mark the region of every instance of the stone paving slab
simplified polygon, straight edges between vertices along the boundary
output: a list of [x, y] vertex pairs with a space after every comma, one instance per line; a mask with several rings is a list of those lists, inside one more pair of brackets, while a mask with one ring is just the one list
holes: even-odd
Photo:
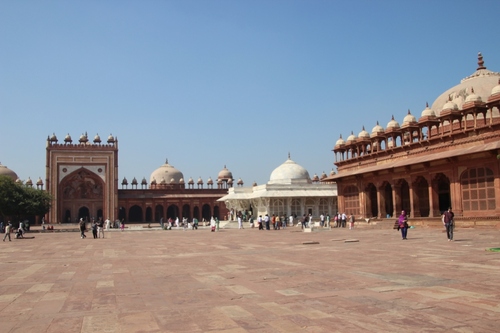
[[448, 242], [441, 230], [416, 228], [409, 231], [408, 240], [401, 240], [400, 234], [394, 230], [338, 229], [312, 233], [297, 232], [291, 228], [278, 231], [260, 231], [256, 229], [226, 229], [216, 233], [205, 230], [140, 230], [105, 233], [105, 239], [80, 238], [77, 232], [36, 233], [32, 239], [14, 239], [0, 244], [0, 332], [223, 332], [497, 332], [500, 315], [500, 253], [488, 252], [487, 248], [500, 247], [500, 230], [457, 229], [455, 235], [456, 241]]

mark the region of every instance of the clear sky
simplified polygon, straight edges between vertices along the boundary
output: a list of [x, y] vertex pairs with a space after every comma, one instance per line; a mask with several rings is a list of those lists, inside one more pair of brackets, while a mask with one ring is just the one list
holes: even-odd
[[500, 72], [499, 24], [500, 0], [341, 1], [245, 0], [211, 1], [34, 1], [0, 0], [0, 162], [16, 172], [22, 180], [45, 178], [45, 150], [47, 137], [55, 133], [61, 142], [69, 132], [75, 142], [85, 131], [91, 140], [97, 133], [105, 140], [110, 133], [119, 139], [119, 178], [147, 178], [168, 159], [169, 163], [181, 171], [186, 179], [215, 178], [225, 164], [236, 180], [240, 177], [246, 185], [266, 183], [272, 171], [286, 160], [289, 152], [294, 161], [306, 168], [311, 176], [334, 169], [333, 147], [340, 134], [345, 138], [353, 131], [357, 135], [364, 125], [369, 133], [378, 120], [385, 129], [393, 114], [400, 124], [409, 109], [418, 118], [428, 101], [430, 105], [443, 92], [474, 72], [477, 66], [477, 53], [482, 51], [487, 69]]

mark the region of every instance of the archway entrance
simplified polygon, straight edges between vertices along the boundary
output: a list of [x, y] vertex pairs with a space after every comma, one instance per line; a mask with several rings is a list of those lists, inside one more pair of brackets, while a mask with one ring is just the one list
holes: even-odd
[[441, 213], [447, 210], [451, 205], [450, 182], [448, 178], [444, 174], [440, 173], [436, 176], [436, 182], [439, 204], [439, 212]]
[[89, 221], [93, 218], [99, 218], [102, 213], [104, 205], [104, 183], [102, 179], [91, 171], [82, 167], [66, 176], [60, 183], [58, 192], [61, 197], [58, 201], [58, 216], [65, 217], [65, 221], [60, 222], [68, 222], [67, 217], [76, 217], [76, 221], [83, 217]]

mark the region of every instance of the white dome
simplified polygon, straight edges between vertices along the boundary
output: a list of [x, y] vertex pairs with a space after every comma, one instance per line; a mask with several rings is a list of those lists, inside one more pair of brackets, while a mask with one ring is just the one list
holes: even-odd
[[172, 166], [168, 164], [168, 160], [167, 159], [166, 163], [152, 173], [150, 177], [150, 182], [152, 182], [154, 178], [155, 179], [161, 179], [164, 183], [166, 179], [170, 179], [170, 183], [176, 183], [178, 184], [183, 177], [184, 179], [183, 173], [178, 170]]
[[498, 85], [497, 85], [492, 89], [491, 94], [492, 95], [499, 94], [500, 92], [500, 78], [498, 81]]
[[357, 138], [351, 130], [351, 135], [349, 136], [348, 137], [346, 141], [349, 142], [355, 141]]
[[370, 138], [370, 134], [365, 130], [364, 125], [362, 129], [362, 130], [358, 135], [359, 138], [364, 139], [368, 139]]
[[400, 127], [399, 123], [394, 119], [394, 116], [392, 116], [391, 122], [390, 120], [388, 124], [387, 123], [386, 129], [399, 129]]
[[421, 116], [422, 117], [434, 117], [436, 116], [434, 111], [430, 108], [429, 107], [427, 103], [426, 104], [426, 108], [422, 111]]
[[482, 98], [480, 96], [476, 95], [473, 88], [471, 88], [471, 94], [470, 94], [466, 97], [465, 102], [482, 102]]
[[404, 117], [403, 124], [403, 125], [408, 124], [416, 123], [417, 121], [415, 117], [411, 114], [410, 110], [408, 110], [408, 114]]
[[340, 137], [336, 142], [336, 146], [341, 146], [345, 145], [345, 141], [342, 139], [342, 135], [340, 135]]
[[[439, 116], [445, 105], [450, 101], [456, 105], [457, 109], [461, 109], [468, 95], [472, 93], [472, 88], [474, 89], [474, 93], [480, 97], [484, 101], [486, 101], [490, 95], [493, 89], [497, 84], [500, 77], [500, 73], [491, 71], [486, 69], [481, 53], [478, 53], [478, 68], [473, 74], [461, 80], [461, 83], [447, 90], [436, 99], [432, 105], [432, 110]], [[449, 108], [453, 105], [446, 105]]]
[[376, 126], [374, 126], [371, 133], [371, 137], [377, 136], [380, 133], [384, 133], [384, 130], [382, 126], [380, 126], [378, 120]]
[[278, 167], [271, 173], [270, 180], [267, 184], [280, 184], [303, 183], [311, 183], [311, 180], [308, 171], [304, 168], [290, 159], [289, 156], [288, 160]]

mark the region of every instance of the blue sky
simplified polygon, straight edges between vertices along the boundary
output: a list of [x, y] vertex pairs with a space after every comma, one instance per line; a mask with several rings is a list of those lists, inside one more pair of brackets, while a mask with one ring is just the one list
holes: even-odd
[[76, 141], [83, 132], [105, 138], [111, 133], [119, 139], [119, 178], [146, 178], [167, 159], [188, 178], [215, 178], [225, 164], [236, 179], [240, 178], [248, 185], [267, 182], [272, 171], [286, 160], [289, 152], [293, 160], [307, 169], [311, 175], [332, 171], [334, 159], [332, 149], [340, 134], [345, 138], [353, 131], [357, 135], [364, 125], [369, 132], [378, 120], [384, 128], [393, 115], [401, 123], [408, 109], [418, 118], [426, 103], [430, 104], [443, 92], [474, 72], [477, 66], [477, 53], [482, 51], [487, 69], [500, 72], [500, 44], [498, 40], [498, 17], [500, 1], [425, 0], [415, 1], [146, 1], [1, 1], [0, 8], [0, 162], [16, 172], [21, 179], [45, 177], [45, 139], [54, 132], [61, 141], [68, 132]]

